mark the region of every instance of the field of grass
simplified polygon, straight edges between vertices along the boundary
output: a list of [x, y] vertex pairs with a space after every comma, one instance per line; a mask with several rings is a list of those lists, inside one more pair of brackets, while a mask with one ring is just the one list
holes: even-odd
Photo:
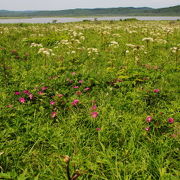
[[25, 180], [90, 180], [134, 180], [138, 179], [147, 180], [178, 180], [180, 176], [180, 155], [179, 151], [180, 133], [180, 65], [179, 59], [180, 41], [180, 25], [178, 21], [171, 22], [165, 21], [147, 22], [143, 21], [123, 22], [106, 21], [100, 22], [90, 22], [55, 24], [32, 24], [0, 25], [0, 179]]

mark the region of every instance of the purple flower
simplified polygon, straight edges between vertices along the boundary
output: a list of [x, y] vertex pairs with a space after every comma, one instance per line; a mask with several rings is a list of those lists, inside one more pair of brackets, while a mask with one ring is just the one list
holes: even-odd
[[31, 93], [27, 90], [24, 90], [23, 93], [29, 95]]
[[39, 95], [43, 95], [45, 93], [43, 91], [39, 91], [38, 93]]
[[99, 128], [96, 128], [96, 131], [101, 131], [103, 129]]
[[94, 104], [91, 108], [92, 110], [96, 110], [97, 108], [96, 104], [95, 106]]
[[86, 91], [90, 90], [90, 88], [88, 87], [83, 90]]
[[50, 101], [50, 105], [55, 105], [55, 101]]
[[20, 99], [19, 97], [19, 102], [21, 103], [25, 103], [26, 99], [25, 101], [25, 98], [21, 97]]
[[42, 87], [41, 90], [43, 91], [49, 88], [47, 87]]
[[145, 129], [146, 131], [150, 131], [150, 127], [146, 127]]
[[99, 113], [97, 112], [92, 112], [91, 115], [91, 117], [96, 118], [97, 117]]
[[31, 100], [32, 100], [34, 96], [32, 95], [34, 94], [29, 94], [30, 101]]
[[154, 89], [153, 92], [155, 93], [159, 93], [161, 91], [158, 89]]
[[168, 118], [168, 122], [171, 124], [174, 123], [174, 118]]
[[146, 122], [150, 123], [151, 122], [153, 118], [151, 116], [147, 116], [146, 118]]
[[54, 118], [57, 116], [57, 112], [51, 112], [51, 117]]
[[79, 102], [78, 98], [77, 100], [76, 98], [71, 104], [74, 106], [76, 106]]
[[63, 94], [57, 94], [56, 96], [60, 98], [64, 96]]
[[21, 93], [17, 91], [16, 90], [15, 95], [20, 95]]
[[72, 75], [76, 75], [76, 72], [71, 72]]

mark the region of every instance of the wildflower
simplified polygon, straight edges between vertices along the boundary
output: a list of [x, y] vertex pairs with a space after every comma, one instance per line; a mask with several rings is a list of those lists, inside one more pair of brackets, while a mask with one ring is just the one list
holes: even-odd
[[21, 97], [20, 99], [19, 97], [19, 102], [24, 103], [25, 103], [26, 99], [25, 101], [25, 98]]
[[43, 91], [39, 91], [38, 93], [39, 95], [43, 95], [45, 93]]
[[101, 131], [103, 129], [99, 128], [96, 128], [96, 131]]
[[147, 116], [146, 118], [146, 122], [150, 123], [152, 121], [152, 117], [151, 116]]
[[98, 112], [92, 112], [91, 115], [91, 117], [96, 118], [98, 116]]
[[146, 131], [150, 131], [150, 127], [146, 127], [145, 129]]
[[34, 94], [29, 94], [29, 96], [27, 96], [31, 99], [29, 100], [32, 100], [34, 96], [32, 95]]
[[76, 72], [73, 72], [70, 74], [75, 75], [76, 75]]
[[63, 94], [58, 94], [56, 95], [60, 98], [64, 96]]
[[16, 93], [15, 91], [15, 95], [20, 95], [21, 93], [17, 91]]
[[153, 92], [155, 93], [159, 93], [161, 91], [158, 89], [154, 89]]
[[78, 98], [77, 100], [76, 98], [71, 104], [74, 106], [76, 106], [79, 102]]
[[109, 45], [111, 48], [111, 46], [118, 47], [119, 46], [118, 42], [114, 41], [111, 41]]
[[83, 80], [79, 80], [79, 83], [82, 84], [83, 82]]
[[145, 38], [143, 38], [142, 41], [153, 42], [154, 41], [153, 38], [149, 37]]
[[43, 91], [49, 88], [47, 87], [42, 87], [41, 90]]
[[90, 90], [90, 88], [88, 87], [83, 90], [86, 91]]
[[76, 89], [80, 87], [79, 86], [75, 86], [72, 88]]
[[51, 112], [51, 117], [54, 118], [57, 116], [57, 112]]
[[55, 101], [50, 101], [50, 105], [55, 105]]
[[96, 104], [95, 106], [94, 104], [91, 108], [92, 110], [96, 110], [97, 108]]
[[168, 122], [171, 124], [174, 123], [174, 118], [168, 118]]
[[23, 93], [29, 95], [30, 92], [28, 90], [24, 90]]

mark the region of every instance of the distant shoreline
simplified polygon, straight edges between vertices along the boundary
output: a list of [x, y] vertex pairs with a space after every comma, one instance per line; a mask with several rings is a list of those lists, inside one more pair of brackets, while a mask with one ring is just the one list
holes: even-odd
[[0, 17], [0, 19], [27, 19], [42, 18], [96, 18], [100, 17], [98, 18], [107, 17], [179, 17], [180, 19], [180, 17], [178, 14], [177, 16], [171, 15], [95, 15], [93, 16], [40, 16], [22, 17], [19, 16], [15, 17]]

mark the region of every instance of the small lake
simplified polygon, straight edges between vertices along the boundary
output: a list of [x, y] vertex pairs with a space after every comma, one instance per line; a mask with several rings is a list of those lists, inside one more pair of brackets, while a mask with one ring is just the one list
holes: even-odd
[[[51, 17], [47, 18], [38, 18], [16, 19], [0, 19], [0, 23], [6, 23], [4, 24], [13, 23], [52, 23], [54, 19], [58, 23], [75, 22], [79, 22], [85, 20], [89, 20], [93, 21], [94, 19], [94, 17], [75, 18], [63, 17], [64, 18], [59, 17]], [[135, 18], [139, 20], [144, 20], [149, 21], [156, 20], [154, 21], [163, 20], [176, 20], [180, 19], [180, 15], [179, 17], [169, 17], [161, 16], [163, 17], [151, 16], [120, 16], [118, 17], [98, 17], [95, 19], [100, 20], [118, 20], [122, 19]]]

